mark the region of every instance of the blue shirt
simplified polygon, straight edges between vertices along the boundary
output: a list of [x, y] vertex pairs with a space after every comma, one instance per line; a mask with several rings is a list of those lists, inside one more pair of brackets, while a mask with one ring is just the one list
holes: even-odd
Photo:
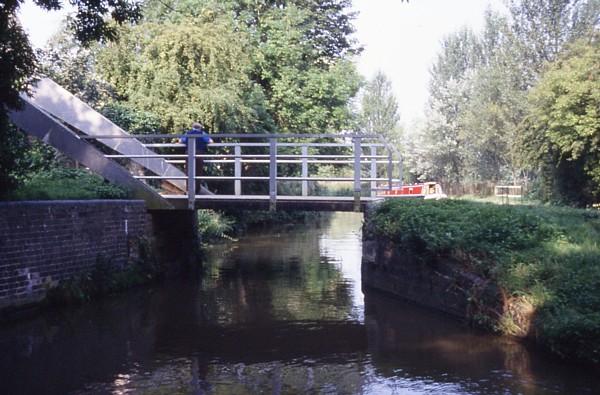
[[[205, 153], [207, 150], [207, 145], [210, 143], [211, 139], [208, 133], [204, 130], [192, 129], [185, 133], [185, 135], [197, 135], [201, 137], [195, 137], [196, 143], [196, 149], [198, 153]], [[188, 138], [184, 135], [181, 139], [181, 143], [186, 144], [186, 146], [188, 142]]]

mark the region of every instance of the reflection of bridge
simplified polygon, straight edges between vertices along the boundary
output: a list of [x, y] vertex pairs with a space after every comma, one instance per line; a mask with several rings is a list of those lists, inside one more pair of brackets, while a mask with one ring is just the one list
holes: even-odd
[[[195, 144], [184, 145], [173, 141], [176, 135], [130, 135], [49, 79], [42, 79], [35, 88], [33, 96], [22, 95], [24, 105], [22, 110], [10, 114], [13, 123], [27, 133], [41, 139], [110, 181], [129, 189], [134, 197], [144, 199], [149, 208], [158, 209], [230, 208], [335, 211], [355, 211], [364, 210], [365, 205], [374, 200], [377, 189], [388, 188], [399, 181], [394, 176], [394, 165], [399, 163], [394, 157], [392, 148], [381, 137], [356, 134], [322, 135], [306, 134], [215, 134], [208, 154], [197, 155]], [[196, 169], [196, 158], [201, 158], [211, 170], [203, 174], [201, 169]], [[199, 194], [195, 193], [195, 180], [205, 183]], [[179, 167], [185, 165], [185, 172]]]

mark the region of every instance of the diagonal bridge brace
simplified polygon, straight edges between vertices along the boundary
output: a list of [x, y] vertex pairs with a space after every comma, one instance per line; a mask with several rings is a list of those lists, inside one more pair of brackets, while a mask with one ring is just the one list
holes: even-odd
[[36, 137], [48, 144], [53, 146], [66, 155], [83, 164], [91, 170], [116, 184], [124, 187], [131, 191], [134, 198], [143, 199], [149, 209], [169, 209], [173, 208], [171, 204], [152, 188], [143, 182], [133, 177], [128, 170], [111, 160], [105, 157], [103, 153], [84, 140], [48, 114], [31, 103], [22, 94], [22, 109], [9, 112], [9, 117], [14, 124], [29, 135]]
[[[162, 158], [139, 157], [139, 155], [152, 155], [156, 153], [147, 148], [138, 140], [130, 137], [128, 133], [49, 78], [45, 77], [38, 80], [32, 90], [32, 96], [22, 95], [22, 99], [31, 103], [40, 109], [88, 136], [111, 136], [111, 138], [100, 138], [96, 140], [123, 155], [132, 155], [131, 160], [157, 175], [168, 177], [185, 177], [185, 173]], [[163, 179], [163, 187], [173, 193], [185, 193], [186, 185], [184, 179]]]

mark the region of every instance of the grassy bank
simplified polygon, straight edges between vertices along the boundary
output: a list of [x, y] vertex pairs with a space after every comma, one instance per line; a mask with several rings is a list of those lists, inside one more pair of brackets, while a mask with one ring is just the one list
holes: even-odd
[[67, 168], [54, 168], [34, 175], [27, 179], [13, 191], [12, 191], [1, 197], [7, 200], [67, 200], [110, 199], [124, 199], [128, 197], [127, 193], [124, 189], [109, 183], [99, 176], [91, 173], [83, 169]]
[[374, 231], [377, 236], [388, 238], [405, 250], [421, 258], [424, 264], [434, 259], [448, 258], [485, 278], [497, 282], [505, 292], [507, 302], [505, 310], [499, 317], [491, 317], [494, 329], [506, 334], [519, 334], [525, 331], [554, 352], [563, 356], [575, 356], [593, 362], [600, 362], [600, 212], [566, 208], [539, 206], [505, 206], [460, 200], [429, 201], [407, 200], [396, 200], [383, 203], [372, 217]]

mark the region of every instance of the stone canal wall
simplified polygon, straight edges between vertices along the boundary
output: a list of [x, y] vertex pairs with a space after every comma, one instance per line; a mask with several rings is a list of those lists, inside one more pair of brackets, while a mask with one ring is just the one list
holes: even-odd
[[493, 317], [497, 318], [503, 310], [503, 296], [500, 288], [495, 284], [485, 280], [464, 269], [464, 265], [451, 259], [431, 257], [424, 259], [406, 252], [390, 241], [375, 237], [370, 227], [369, 213], [365, 213], [363, 232], [362, 280], [364, 287], [378, 290], [449, 314], [462, 319], [481, 321], [485, 321]]
[[143, 201], [117, 200], [91, 200], [82, 201], [0, 202], [0, 311], [12, 307], [16, 307], [42, 300], [49, 289], [56, 286], [62, 281], [73, 278], [90, 271], [99, 263], [106, 263], [117, 269], [121, 269], [138, 257], [141, 242], [152, 234], [152, 221]]

